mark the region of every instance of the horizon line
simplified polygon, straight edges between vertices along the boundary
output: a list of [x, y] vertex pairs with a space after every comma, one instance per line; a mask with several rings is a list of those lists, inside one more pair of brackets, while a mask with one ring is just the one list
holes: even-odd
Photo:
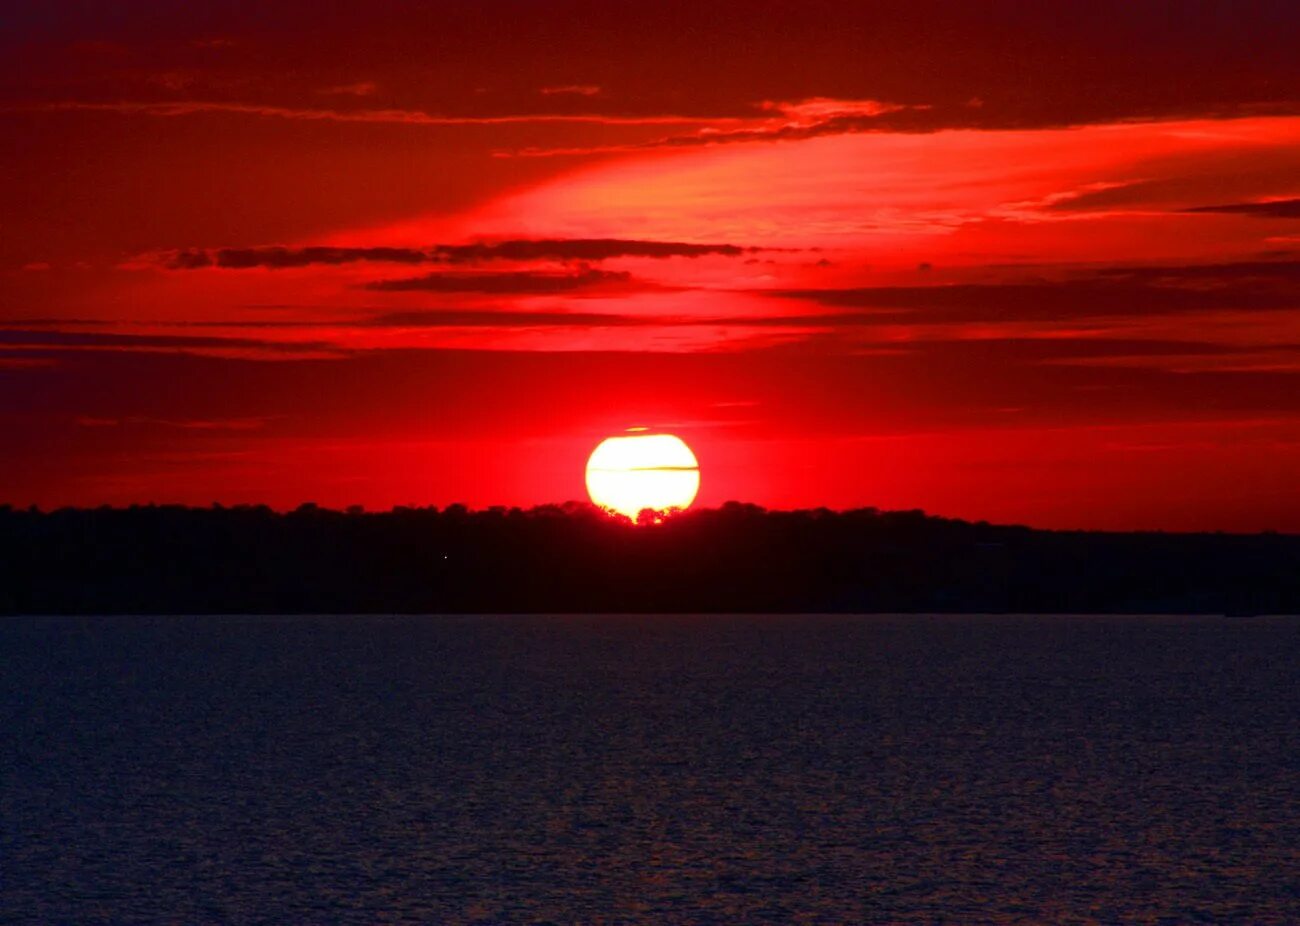
[[[178, 510], [190, 512], [214, 512], [247, 511], [266, 512], [278, 517], [311, 514], [329, 514], [343, 517], [384, 516], [413, 512], [429, 515], [490, 516], [557, 514], [567, 517], [579, 514], [599, 515], [611, 524], [637, 528], [654, 527], [701, 515], [743, 512], [764, 515], [813, 515], [818, 517], [871, 516], [887, 517], [904, 515], [977, 527], [1059, 534], [1212, 536], [1271, 537], [1300, 537], [1300, 532], [1266, 528], [1251, 531], [1208, 529], [1038, 527], [1022, 523], [1005, 523], [936, 514], [920, 508], [887, 509], [869, 505], [841, 508], [826, 506], [783, 508], [771, 508], [757, 503], [731, 499], [710, 507], [692, 506], [686, 509], [644, 509], [635, 519], [587, 501], [571, 499], [560, 502], [544, 502], [529, 506], [509, 505], [472, 506], [460, 501], [444, 505], [396, 504], [386, 508], [368, 508], [360, 503], [334, 508], [307, 500], [293, 507], [280, 507], [264, 502], [225, 503], [214, 501], [206, 505], [155, 501], [120, 504], [105, 503], [91, 506], [67, 505], [44, 507], [35, 503], [24, 505], [0, 501], [0, 516], [18, 514], [49, 516], [63, 513], [126, 512], [145, 510]], [[645, 512], [653, 513], [651, 519], [641, 520]]]

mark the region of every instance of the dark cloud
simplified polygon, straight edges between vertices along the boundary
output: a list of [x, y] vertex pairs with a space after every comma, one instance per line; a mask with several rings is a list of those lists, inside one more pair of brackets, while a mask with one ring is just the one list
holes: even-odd
[[408, 264], [434, 263], [465, 264], [496, 260], [515, 261], [595, 261], [623, 257], [667, 258], [671, 257], [738, 256], [764, 249], [726, 244], [707, 244], [619, 239], [520, 239], [453, 245], [436, 245], [426, 249], [383, 247], [312, 247], [292, 248], [280, 246], [246, 248], [190, 249], [172, 252], [164, 256], [163, 265], [169, 269], [188, 270], [215, 267], [225, 269], [286, 269], [317, 265], [337, 265], [362, 262], [378, 262]]
[[[1066, 213], [1120, 210], [1156, 210], [1180, 213], [1213, 212], [1263, 214], [1274, 208], [1295, 208], [1295, 200], [1264, 200], [1293, 170], [1291, 164], [1294, 154], [1288, 147], [1276, 151], [1253, 153], [1248, 161], [1243, 161], [1239, 153], [1205, 157], [1194, 169], [1181, 164], [1171, 166], [1178, 172], [1171, 176], [1125, 182], [1117, 182], [1069, 193], [1041, 206], [1044, 211]], [[1225, 205], [1187, 206], [1205, 199], [1207, 190], [1212, 190], [1218, 197], [1234, 199]]]
[[167, 255], [164, 260], [164, 264], [168, 269], [187, 270], [202, 269], [213, 265], [213, 258], [205, 251], [182, 250], [174, 252]]
[[983, 355], [991, 362], [1038, 363], [1114, 360], [1137, 358], [1149, 358], [1154, 366], [1160, 366], [1159, 358], [1196, 357], [1248, 357], [1256, 354], [1283, 351], [1300, 351], [1300, 344], [1228, 345], [1198, 340], [1162, 340], [1137, 338], [1087, 337], [1083, 338], [1031, 338], [921, 339], [907, 342], [906, 346], [913, 352], [923, 354], [960, 353], [968, 357]]
[[1300, 284], [1300, 261], [1288, 260], [1253, 260], [1216, 263], [1173, 265], [1138, 265], [1110, 267], [1097, 271], [1098, 276], [1171, 285], [1182, 283], [1203, 286], [1207, 284], [1224, 288], [1239, 287], [1245, 289], [1263, 283], [1277, 285]]
[[734, 100], [727, 110], [741, 109], [742, 115], [722, 115], [598, 113], [521, 112], [483, 115], [445, 116], [418, 110], [354, 110], [283, 106], [255, 102], [197, 100], [108, 102], [83, 100], [0, 102], [0, 113], [82, 112], [171, 117], [216, 114], [285, 119], [294, 121], [431, 126], [591, 125], [615, 127], [700, 126], [695, 129], [640, 141], [558, 146], [538, 145], [496, 149], [497, 157], [540, 157], [582, 155], [662, 148], [688, 148], [733, 143], [803, 140], [827, 136], [880, 132], [918, 134], [955, 130], [1038, 130], [1129, 121], [1164, 121], [1182, 119], [1228, 119], [1265, 115], [1294, 115], [1300, 112], [1300, 102], [1287, 100], [1264, 103], [1226, 102], [1204, 106], [1167, 104], [1131, 110], [1074, 105], [1058, 109], [1050, 106], [1026, 107], [1014, 100], [998, 105], [963, 100], [934, 103], [881, 104], [888, 107], [879, 113], [844, 112], [790, 121], [754, 115], [752, 100], [740, 106]]
[[602, 88], [597, 85], [573, 85], [549, 86], [540, 88], [539, 92], [543, 95], [562, 95], [566, 94], [590, 97], [599, 95]]
[[775, 123], [746, 127], [721, 129], [710, 127], [690, 133], [669, 135], [642, 142], [553, 147], [537, 146], [498, 151], [501, 156], [532, 157], [564, 156], [635, 151], [660, 148], [689, 148], [738, 143], [804, 140], [826, 136], [879, 132], [928, 133], [946, 129], [982, 126], [973, 113], [960, 108], [949, 114], [936, 114], [930, 106], [916, 106], [874, 115], [846, 114], [796, 123]]
[[[163, 101], [153, 100], [106, 101], [83, 100], [31, 101], [6, 104], [4, 112], [84, 112], [150, 116], [166, 118], [215, 114], [284, 119], [295, 121], [430, 126], [483, 126], [529, 124], [564, 124], [625, 126], [668, 125], [709, 121], [699, 117], [668, 115], [637, 116], [620, 114], [535, 112], [450, 116], [410, 109], [325, 109], [303, 106], [284, 106], [259, 102], [243, 102], [192, 99]], [[186, 89], [194, 82], [191, 74], [170, 72], [150, 75], [147, 81], [174, 91]], [[318, 93], [344, 92], [356, 96], [355, 88], [365, 85], [359, 84], [351, 88], [332, 88]]]
[[593, 288], [627, 287], [632, 281], [631, 273], [607, 271], [591, 268], [584, 268], [572, 273], [549, 273], [532, 271], [469, 273], [434, 273], [418, 277], [381, 280], [365, 284], [365, 289], [388, 292], [413, 292], [503, 294], [520, 295], [560, 293]]
[[1223, 309], [1288, 310], [1300, 306], [1300, 262], [1268, 262], [1260, 261], [1186, 266], [1110, 268], [1087, 278], [1011, 283], [774, 290], [770, 295], [811, 301], [823, 306], [871, 310], [857, 314], [859, 324], [1047, 321], [1116, 316], [1157, 315]]
[[250, 350], [293, 353], [311, 350], [336, 350], [335, 346], [320, 342], [280, 342], [249, 338], [182, 335], [141, 335], [111, 332], [97, 332], [46, 330], [0, 329], [0, 345], [30, 348], [102, 348], [128, 350], [170, 349], [175, 350]]
[[503, 328], [559, 327], [630, 327], [664, 325], [680, 323], [670, 319], [602, 313], [494, 311], [486, 310], [442, 310], [386, 313], [356, 322], [359, 327], [389, 328], [476, 327]]
[[522, 239], [461, 245], [441, 245], [434, 248], [435, 259], [453, 263], [468, 263], [490, 260], [528, 261], [535, 260], [569, 260], [592, 261], [621, 257], [667, 258], [674, 257], [726, 256], [731, 257], [766, 250], [758, 247], [743, 247], [730, 244], [703, 244], [621, 239]]
[[226, 269], [286, 269], [317, 265], [337, 265], [367, 261], [410, 264], [427, 262], [431, 259], [428, 252], [416, 249], [384, 247], [315, 247], [293, 248], [275, 246], [242, 249], [230, 248], [211, 250], [183, 250], [167, 255], [163, 263], [170, 269], [187, 270], [215, 267]]
[[[156, 3], [76, 6], [76, 16], [58, 2], [19, 14], [0, 37], [13, 52], [0, 58], [6, 86], [85, 87], [88, 100], [120, 101], [139, 76], [116, 58], [129, 52], [157, 71], [185, 69], [221, 86], [268, 88], [265, 102], [242, 104], [253, 115], [433, 123], [534, 113], [580, 115], [592, 105], [591, 89], [604, 86], [602, 111], [623, 116], [748, 117], [755, 99], [795, 99], [820, 93], [934, 104], [958, 115], [969, 100], [977, 119], [1030, 126], [1221, 111], [1226, 107], [1294, 102], [1300, 71], [1293, 41], [1300, 14], [1292, 0], [1168, 4], [1097, 0], [1086, 5], [967, 4], [947, 0], [863, 3], [838, 0], [800, 4], [702, 4], [695, 0], [620, 5], [564, 0], [543, 5], [490, 1], [471, 4], [368, 3], [322, 12], [308, 0], [277, 0], [261, 5], [255, 24], [226, 3], [192, 16], [159, 17]], [[337, 111], [313, 111], [322, 89], [367, 89], [377, 83], [390, 110], [357, 112], [341, 101]], [[230, 46], [210, 46], [214, 36], [239, 35]], [[226, 93], [206, 104], [233, 107]], [[88, 56], [85, 47], [118, 49]], [[538, 86], [569, 93], [538, 94]]]
[[1114, 209], [1125, 209], [1167, 201], [1194, 199], [1201, 195], [1205, 179], [1180, 176], [1110, 184], [1100, 188], [1088, 189], [1070, 194], [1042, 206], [1045, 212], [1059, 212], [1104, 211]]
[[17, 318], [5, 319], [3, 323], [11, 328], [51, 328], [89, 326], [99, 326], [115, 323], [104, 319], [46, 317], [48, 318]]
[[1300, 218], [1300, 198], [1284, 199], [1199, 206], [1183, 210], [1192, 213], [1236, 214], [1268, 218]]
[[[636, 151], [661, 148], [692, 148], [734, 143], [794, 141], [830, 136], [870, 133], [925, 134], [956, 130], [1002, 131], [1059, 129], [1121, 121], [1166, 121], [1182, 119], [1231, 119], [1259, 115], [1293, 115], [1300, 112], [1300, 103], [1280, 103], [1263, 107], [1231, 104], [1216, 107], [1155, 109], [1126, 116], [1114, 112], [1065, 109], [1058, 112], [1046, 110], [1025, 110], [1014, 106], [974, 107], [967, 103], [900, 105], [879, 114], [835, 113], [819, 119], [726, 128], [709, 127], [639, 142], [572, 146], [538, 146], [498, 150], [498, 156], [533, 157], [569, 156]], [[1086, 205], [1063, 205], [1055, 208], [1090, 208], [1109, 197], [1089, 193], [1079, 197]]]

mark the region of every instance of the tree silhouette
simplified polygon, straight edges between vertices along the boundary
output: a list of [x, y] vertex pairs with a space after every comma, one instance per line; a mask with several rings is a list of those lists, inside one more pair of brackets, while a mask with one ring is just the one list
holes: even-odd
[[532, 508], [399, 507], [387, 512], [333, 511], [309, 503], [282, 514], [263, 506], [195, 508], [158, 506], [41, 511], [0, 506], [0, 613], [449, 612], [678, 611], [820, 612], [1135, 612], [1294, 613], [1300, 610], [1300, 535], [1056, 532], [930, 517], [919, 511], [770, 511], [731, 501], [716, 509], [640, 514], [634, 523], [578, 501]]

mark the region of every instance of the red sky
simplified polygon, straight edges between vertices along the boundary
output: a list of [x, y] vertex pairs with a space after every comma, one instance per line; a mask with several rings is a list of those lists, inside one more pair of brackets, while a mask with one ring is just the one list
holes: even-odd
[[925, 3], [313, 3], [28, 3], [5, 9], [0, 46], [0, 502], [49, 506], [132, 502], [525, 505], [583, 497], [582, 464], [599, 439], [637, 425], [679, 433], [698, 453], [706, 506], [734, 498], [775, 507], [871, 505], [1053, 527], [1300, 530], [1300, 10], [1293, 2], [1018, 4]]

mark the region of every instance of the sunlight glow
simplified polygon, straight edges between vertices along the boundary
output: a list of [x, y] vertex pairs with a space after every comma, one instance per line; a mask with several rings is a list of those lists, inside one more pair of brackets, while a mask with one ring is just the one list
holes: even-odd
[[591, 454], [586, 467], [586, 485], [593, 503], [612, 512], [635, 519], [642, 510], [651, 509], [657, 512], [686, 509], [695, 500], [700, 482], [698, 462], [690, 448], [674, 434], [638, 434], [607, 438]]

